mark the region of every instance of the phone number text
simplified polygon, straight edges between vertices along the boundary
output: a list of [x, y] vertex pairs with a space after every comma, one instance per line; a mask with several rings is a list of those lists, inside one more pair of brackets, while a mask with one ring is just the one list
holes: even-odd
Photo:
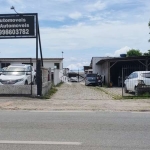
[[4, 29], [6, 30], [3, 29], [1, 30], [0, 31], [0, 35], [5, 35], [3, 36], [8, 35], [29, 35], [29, 29]]

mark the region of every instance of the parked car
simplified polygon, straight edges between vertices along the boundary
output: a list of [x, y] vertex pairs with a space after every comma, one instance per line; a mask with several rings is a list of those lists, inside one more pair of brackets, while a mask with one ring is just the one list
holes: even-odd
[[85, 83], [86, 87], [88, 85], [97, 85], [98, 83], [97, 74], [87, 74], [85, 78]]
[[0, 85], [8, 84], [19, 85], [25, 85], [35, 83], [35, 80], [36, 74], [33, 67], [30, 65], [16, 64], [18, 65], [12, 65], [8, 66], [4, 73], [4, 75], [3, 73], [0, 77]]
[[0, 68], [0, 75], [3, 73], [4, 69], [2, 68]]
[[78, 82], [78, 77], [70, 77], [69, 81], [72, 82]]
[[150, 71], [136, 71], [132, 73], [131, 73], [124, 82], [124, 89], [125, 93], [129, 93], [127, 92], [131, 91], [135, 93], [135, 95], [139, 95], [141, 93], [146, 92], [150, 92]]

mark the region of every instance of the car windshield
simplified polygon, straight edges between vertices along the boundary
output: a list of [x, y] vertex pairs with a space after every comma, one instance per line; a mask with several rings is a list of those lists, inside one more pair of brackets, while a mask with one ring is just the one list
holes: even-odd
[[87, 74], [86, 78], [87, 77], [97, 77], [97, 74]]
[[150, 73], [141, 73], [141, 76], [146, 78], [150, 78]]
[[[13, 67], [8, 67], [5, 73], [5, 75], [11, 75], [18, 76], [26, 74], [25, 73], [25, 68]], [[7, 71], [8, 71], [8, 72], [7, 73]]]

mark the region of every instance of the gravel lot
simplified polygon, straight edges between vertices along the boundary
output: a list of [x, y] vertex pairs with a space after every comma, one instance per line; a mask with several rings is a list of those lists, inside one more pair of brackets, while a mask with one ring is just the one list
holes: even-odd
[[[63, 83], [59, 88], [58, 86], [58, 92], [53, 95], [51, 99], [47, 99], [47, 100], [31, 98], [23, 97], [0, 97], [0, 109], [5, 110], [40, 110], [45, 111], [60, 110], [67, 111], [71, 110], [84, 111], [88, 110], [91, 111], [150, 111], [150, 99], [140, 99], [136, 100], [132, 99], [122, 100], [114, 100], [112, 97], [112, 91], [120, 91], [120, 89], [116, 88], [100, 88], [89, 86], [85, 86], [84, 84], [80, 83], [72, 83], [71, 85]], [[104, 92], [101, 90], [104, 90], [108, 92]]]
[[100, 90], [95, 87], [91, 86], [85, 86], [84, 83], [78, 83], [74, 82], [70, 84], [64, 84], [59, 88], [58, 92], [54, 95], [52, 99], [59, 100], [111, 100], [113, 99], [112, 96], [111, 96]]

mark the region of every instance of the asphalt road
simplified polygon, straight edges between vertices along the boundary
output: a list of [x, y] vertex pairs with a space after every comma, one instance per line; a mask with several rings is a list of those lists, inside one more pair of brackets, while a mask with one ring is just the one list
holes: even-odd
[[150, 150], [150, 113], [115, 112], [53, 112], [21, 111], [0, 111], [0, 150]]

